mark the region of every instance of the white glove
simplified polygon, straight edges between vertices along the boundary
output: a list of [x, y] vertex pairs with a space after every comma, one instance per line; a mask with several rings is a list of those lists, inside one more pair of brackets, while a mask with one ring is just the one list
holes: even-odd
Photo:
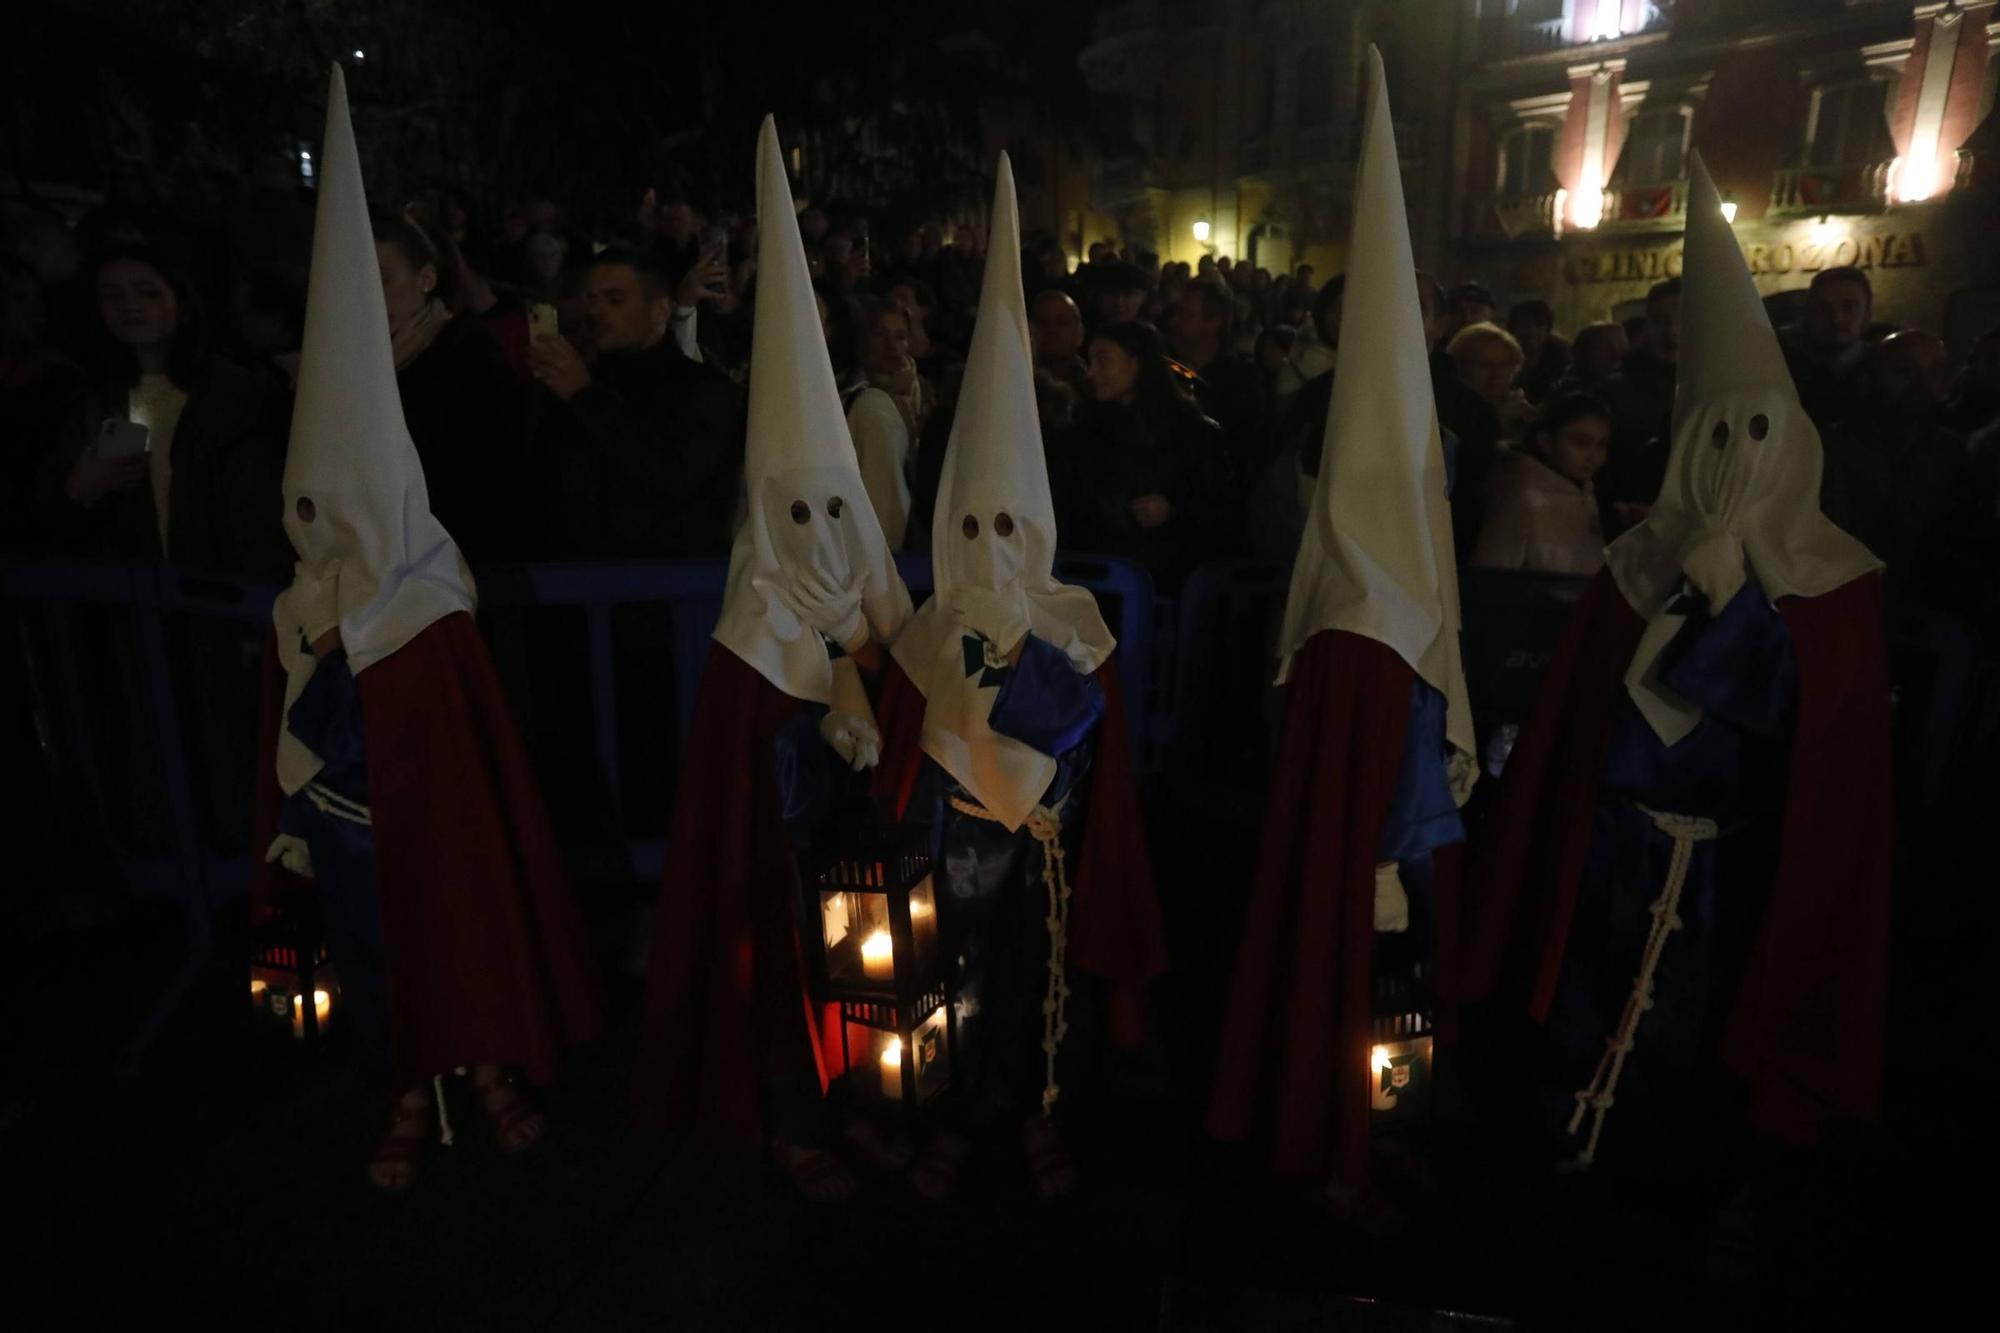
[[952, 608], [962, 625], [980, 634], [999, 647], [1002, 653], [1010, 653], [1031, 630], [1031, 614], [1024, 587], [1017, 581], [998, 591], [974, 587], [955, 589], [952, 598]]
[[268, 848], [265, 858], [266, 863], [280, 865], [292, 874], [309, 879], [313, 878], [313, 872], [308, 844], [302, 839], [290, 834], [279, 834]]
[[[1454, 750], [1447, 755], [1447, 775], [1448, 787], [1457, 807], [1463, 808], [1468, 801], [1480, 776], [1479, 765], [1474, 757]], [[1512, 740], [1511, 736], [1507, 743], [1511, 749]]]
[[1376, 931], [1386, 933], [1400, 933], [1408, 930], [1410, 923], [1409, 903], [1406, 891], [1400, 880], [1399, 868], [1393, 861], [1377, 864], [1375, 876], [1374, 927]]
[[861, 608], [863, 583], [859, 578], [851, 587], [843, 589], [830, 585], [810, 570], [786, 581], [783, 595], [801, 621], [850, 652], [862, 647], [867, 631]]
[[827, 713], [818, 724], [821, 737], [856, 772], [875, 766], [880, 758], [881, 737], [874, 724], [854, 714], [834, 711]]

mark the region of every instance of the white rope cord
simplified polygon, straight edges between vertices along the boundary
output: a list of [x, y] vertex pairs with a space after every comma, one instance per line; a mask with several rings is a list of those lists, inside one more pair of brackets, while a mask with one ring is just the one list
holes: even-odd
[[1571, 1166], [1576, 1169], [1588, 1168], [1593, 1162], [1607, 1113], [1615, 1103], [1615, 1090], [1627, 1057], [1633, 1049], [1637, 1027], [1644, 1012], [1652, 1008], [1655, 975], [1668, 938], [1685, 924], [1677, 911], [1697, 843], [1715, 840], [1720, 830], [1714, 820], [1640, 808], [1674, 842], [1663, 890], [1650, 909], [1653, 920], [1633, 990], [1589, 1085], [1575, 1094], [1576, 1105], [1567, 1130], [1572, 1136], [1580, 1132], [1586, 1115], [1592, 1118], [1588, 1140]]
[[453, 1146], [454, 1136], [448, 1113], [442, 1074], [433, 1076], [434, 1097], [441, 1129], [441, 1145], [447, 1147]]
[[[1043, 1043], [1046, 1071], [1042, 1103], [1043, 1116], [1048, 1116], [1062, 1093], [1056, 1075], [1057, 1054], [1067, 1033], [1066, 1004], [1071, 992], [1066, 976], [1067, 925], [1071, 890], [1067, 877], [1060, 813], [1064, 800], [1054, 809], [1037, 805], [1023, 826], [1043, 847], [1042, 879], [1048, 895], [1048, 912], [1044, 920], [1050, 939], [1047, 987], [1043, 1004], [1045, 1027]], [[1000, 820], [977, 802], [953, 796], [950, 805], [962, 814], [996, 823]]]

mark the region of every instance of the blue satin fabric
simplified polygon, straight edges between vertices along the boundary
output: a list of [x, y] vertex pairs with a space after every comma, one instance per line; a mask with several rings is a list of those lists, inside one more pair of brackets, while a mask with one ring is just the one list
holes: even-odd
[[1390, 814], [1378, 844], [1377, 861], [1426, 862], [1434, 849], [1462, 841], [1465, 830], [1449, 786], [1445, 737], [1445, 698], [1439, 691], [1420, 679], [1414, 682], [1402, 761]]
[[312, 781], [359, 805], [367, 805], [368, 796], [365, 741], [358, 689], [343, 649], [337, 648], [321, 660], [287, 714], [287, 726], [291, 733], [324, 761], [324, 766]]
[[341, 1024], [354, 1039], [371, 1074], [386, 1077], [390, 1067], [390, 1030], [376, 850], [372, 826], [324, 813], [307, 793], [313, 787], [323, 788], [365, 806], [368, 792], [365, 739], [358, 689], [343, 652], [337, 650], [322, 659], [286, 717], [290, 731], [326, 762], [309, 787], [287, 797], [280, 810], [279, 831], [301, 838], [308, 846], [318, 900], [325, 917], [330, 955], [339, 980]]
[[1622, 702], [1605, 764], [1590, 848], [1550, 1021], [1551, 1054], [1541, 1092], [1546, 1122], [1565, 1156], [1582, 1146], [1565, 1132], [1577, 1091], [1587, 1086], [1632, 992], [1653, 920], [1650, 908], [1663, 892], [1674, 842], [1639, 808], [1712, 818], [1722, 836], [1695, 845], [1677, 913], [1685, 925], [1668, 938], [1656, 972], [1652, 1007], [1643, 1014], [1600, 1140], [1598, 1159], [1616, 1169], [1673, 1174], [1707, 1165], [1739, 1119], [1741, 1089], [1718, 1067], [1716, 1049], [1775, 874], [1797, 674], [1786, 626], [1752, 579], [1717, 615], [1693, 598], [1687, 622], [1661, 656], [1665, 683], [1706, 711], [1693, 731], [1673, 746], [1663, 743], [1628, 698]]
[[[1025, 828], [1012, 834], [996, 823], [959, 812], [951, 798], [976, 804], [976, 798], [933, 762], [926, 759], [912, 800], [911, 817], [934, 821], [935, 878], [945, 939], [959, 962], [955, 1118], [963, 1130], [976, 1131], [1038, 1110], [1046, 1075], [1042, 1005], [1048, 981], [1049, 941], [1042, 847]], [[1085, 798], [1105, 697], [1094, 677], [1080, 674], [1054, 645], [1029, 636], [1017, 666], [999, 670], [999, 691], [988, 718], [993, 730], [1055, 757], [1058, 768], [1040, 803], [1060, 810], [1063, 846], [1073, 872], [1086, 817]], [[1073, 973], [1057, 1079], [1073, 1092], [1096, 1040], [1099, 1018], [1093, 990]]]

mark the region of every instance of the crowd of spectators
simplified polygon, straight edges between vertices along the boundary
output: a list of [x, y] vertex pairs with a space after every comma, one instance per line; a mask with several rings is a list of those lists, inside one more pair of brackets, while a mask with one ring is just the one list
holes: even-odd
[[[757, 222], [648, 192], [630, 219], [583, 228], [547, 199], [531, 200], [485, 231], [445, 192], [379, 218], [376, 247], [403, 405], [437, 513], [475, 564], [537, 558], [622, 560], [725, 556], [738, 510]], [[204, 292], [144, 222], [123, 214], [74, 226], [20, 210], [0, 230], [0, 540], [7, 551], [166, 558], [192, 566], [277, 578], [290, 568], [277, 499], [305, 303], [305, 264], [245, 263]], [[1309, 266], [1284, 274], [1214, 255], [1193, 266], [1098, 242], [1078, 265], [1045, 233], [1024, 254], [1040, 420], [1065, 545], [1139, 561], [1169, 594], [1198, 564], [1224, 557], [1290, 558], [1315, 483], [1343, 331], [1343, 277], [1316, 284]], [[1418, 274], [1461, 560], [1473, 567], [1578, 574], [1598, 568], [1603, 545], [1643, 518], [1664, 476], [1679, 350], [1679, 283], [1659, 283], [1634, 319], [1561, 330], [1550, 302], [1527, 294], [1505, 307], [1477, 281], [1449, 288]], [[1980, 338], [1958, 365], [1935, 333], [1877, 322], [1868, 275], [1852, 268], [1819, 272], [1782, 339], [1802, 401], [1825, 442], [1824, 508], [1888, 563], [1893, 600], [1929, 600], [1990, 620], [1994, 597], [1980, 573], [2000, 545], [2000, 330]], [[806, 207], [799, 220], [863, 478], [892, 545], [924, 547], [985, 260], [975, 228], [921, 224], [884, 239], [862, 218]], [[137, 453], [116, 422], [144, 426], [148, 443]]]

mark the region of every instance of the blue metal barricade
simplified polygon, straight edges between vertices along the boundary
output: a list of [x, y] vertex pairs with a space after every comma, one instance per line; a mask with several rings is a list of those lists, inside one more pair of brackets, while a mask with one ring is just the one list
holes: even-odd
[[1170, 696], [1165, 704], [1160, 749], [1179, 780], [1199, 788], [1249, 784], [1260, 787], [1268, 756], [1265, 708], [1274, 673], [1275, 648], [1290, 571], [1266, 560], [1215, 561], [1198, 568], [1184, 584], [1180, 597]]
[[[240, 856], [219, 855], [203, 827], [199, 791], [183, 727], [183, 704], [234, 706], [216, 696], [229, 682], [189, 678], [185, 656], [169, 642], [176, 625], [188, 622], [268, 622], [271, 588], [232, 579], [213, 579], [159, 565], [115, 562], [22, 562], [0, 564], [0, 596], [18, 610], [45, 659], [39, 676], [50, 684], [49, 734], [90, 807], [83, 814], [103, 850], [132, 891], [173, 901], [181, 917], [185, 955], [133, 1035], [123, 1062], [134, 1067], [171, 1017], [210, 955], [212, 910], [247, 886], [247, 867]], [[108, 770], [115, 758], [124, 761], [124, 800], [115, 795]], [[135, 803], [148, 811], [145, 819], [130, 818]], [[211, 633], [207, 646], [227, 643]]]

